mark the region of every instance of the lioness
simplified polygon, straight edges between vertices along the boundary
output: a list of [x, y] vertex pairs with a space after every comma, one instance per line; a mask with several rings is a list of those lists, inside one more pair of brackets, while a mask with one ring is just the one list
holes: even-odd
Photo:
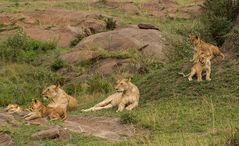
[[59, 107], [49, 107], [45, 106], [42, 102], [36, 99], [33, 99], [32, 102], [33, 111], [25, 116], [24, 115], [25, 120], [32, 120], [38, 118], [42, 118], [46, 117], [50, 119], [51, 120], [64, 119], [66, 118], [66, 111], [63, 109]]
[[207, 43], [202, 40], [197, 36], [195, 35], [191, 35], [191, 34], [189, 35], [190, 41], [195, 48], [195, 53], [194, 53], [192, 61], [197, 62], [198, 60], [199, 54], [203, 53], [207, 55], [212, 57], [213, 58], [215, 56], [221, 56], [224, 61], [225, 57], [224, 55], [217, 46]]
[[190, 81], [194, 80], [192, 78], [196, 73], [197, 75], [197, 79], [198, 81], [202, 81], [202, 72], [205, 71], [206, 71], [206, 80], [210, 81], [211, 80], [210, 75], [211, 77], [211, 60], [210, 62], [211, 57], [203, 53], [199, 55], [199, 57], [198, 62], [195, 63], [191, 69], [191, 72], [187, 75], [182, 74], [184, 73], [178, 73], [181, 74], [185, 77], [189, 76], [188, 79]]
[[47, 99], [51, 102], [48, 105], [48, 107], [54, 107], [61, 106], [63, 108], [67, 108], [67, 110], [72, 110], [77, 108], [78, 104], [78, 103], [77, 99], [69, 95], [63, 90], [61, 89], [59, 85], [52, 85], [48, 87], [42, 92], [42, 95], [44, 99]]
[[132, 83], [131, 83], [130, 79], [123, 79], [119, 81], [117, 81], [117, 84], [115, 88], [117, 92], [111, 95], [103, 101], [88, 109], [84, 109], [82, 110], [83, 112], [94, 111], [111, 108], [115, 106], [118, 106], [118, 110], [115, 112], [120, 112], [124, 110], [125, 107], [127, 111], [128, 110], [131, 110], [136, 107], [138, 106], [140, 94], [138, 89], [137, 86]]
[[5, 109], [5, 111], [10, 113], [14, 113], [17, 112], [15, 113], [21, 112], [24, 110], [17, 104], [9, 104]]

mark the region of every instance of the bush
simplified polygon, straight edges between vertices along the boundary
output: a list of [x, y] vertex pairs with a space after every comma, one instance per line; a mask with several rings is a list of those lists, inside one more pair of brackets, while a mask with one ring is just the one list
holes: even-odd
[[66, 63], [61, 59], [56, 59], [56, 60], [52, 62], [51, 67], [52, 70], [55, 71], [56, 71], [66, 66]]
[[84, 37], [84, 36], [80, 34], [78, 35], [77, 35], [75, 39], [71, 41], [70, 46], [71, 47], [73, 47], [77, 45]]
[[206, 24], [213, 38], [214, 38], [218, 45], [222, 45], [225, 39], [225, 35], [232, 29], [233, 23], [235, 20], [239, 12], [239, 4], [237, 1], [233, 0], [208, 0], [202, 5], [205, 14], [203, 18], [204, 23]]
[[106, 25], [106, 29], [109, 30], [114, 30], [116, 27], [116, 21], [112, 18], [107, 18], [105, 19]]
[[113, 88], [112, 84], [110, 83], [112, 82], [106, 81], [108, 80], [101, 75], [97, 74], [96, 74], [93, 78], [89, 79], [87, 83], [88, 85], [87, 92], [92, 93], [102, 93], [106, 94], [110, 92]]
[[126, 114], [121, 115], [120, 120], [121, 118], [121, 123], [126, 124], [134, 124], [138, 123], [137, 117], [134, 115], [130, 113], [124, 113]]
[[0, 55], [1, 59], [4, 59], [8, 61], [19, 62], [25, 62], [30, 63], [35, 60], [37, 56], [46, 52], [47, 51], [51, 50], [56, 49], [57, 46], [56, 43], [52, 42], [43, 42], [35, 40], [32, 39], [26, 36], [22, 29], [19, 29], [16, 34], [11, 37], [8, 38], [6, 42], [3, 42], [0, 46], [1, 46]]

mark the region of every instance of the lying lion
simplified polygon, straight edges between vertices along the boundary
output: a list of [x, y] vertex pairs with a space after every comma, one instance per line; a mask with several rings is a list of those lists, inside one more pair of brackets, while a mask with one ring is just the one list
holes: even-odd
[[66, 118], [66, 111], [63, 109], [59, 107], [49, 107], [45, 106], [42, 102], [36, 99], [33, 99], [32, 102], [33, 111], [28, 114], [25, 117], [24, 115], [25, 120], [32, 120], [34, 119], [47, 117], [48, 118], [51, 120], [64, 119]]
[[207, 54], [205, 55], [211, 56], [211, 60], [214, 56], [221, 56], [224, 61], [225, 57], [224, 55], [217, 46], [213, 45], [209, 43], [207, 43], [200, 39], [198, 36], [194, 35], [189, 35], [190, 40], [192, 44], [195, 48], [195, 51], [192, 61], [197, 62], [198, 60], [199, 55], [202, 53]]
[[117, 112], [120, 112], [124, 110], [125, 107], [127, 111], [128, 110], [131, 110], [136, 107], [138, 106], [140, 94], [138, 89], [137, 86], [132, 83], [131, 82], [131, 81], [127, 79], [123, 79], [119, 81], [117, 81], [117, 84], [115, 88], [117, 91], [117, 92], [111, 95], [103, 101], [88, 109], [82, 109], [83, 112], [95, 111], [105, 109], [111, 108], [115, 106], [119, 107], [118, 108]]
[[24, 110], [17, 104], [9, 104], [5, 109], [5, 111], [11, 113], [16, 113], [21, 112]]
[[44, 99], [47, 99], [51, 102], [48, 105], [48, 107], [56, 107], [61, 106], [62, 108], [66, 108], [68, 110], [72, 110], [77, 108], [78, 104], [78, 103], [77, 99], [69, 95], [63, 90], [61, 89], [59, 85], [52, 85], [48, 87], [42, 92], [42, 95]]
[[197, 79], [198, 81], [202, 81], [202, 72], [205, 71], [206, 71], [206, 80], [210, 81], [211, 79], [211, 60], [210, 62], [211, 57], [206, 55], [203, 53], [199, 55], [199, 58], [197, 63], [195, 63], [191, 69], [191, 71], [188, 75], [184, 75], [184, 73], [178, 73], [181, 74], [185, 77], [189, 76], [188, 79], [190, 81], [194, 80], [192, 78], [196, 73], [197, 75]]

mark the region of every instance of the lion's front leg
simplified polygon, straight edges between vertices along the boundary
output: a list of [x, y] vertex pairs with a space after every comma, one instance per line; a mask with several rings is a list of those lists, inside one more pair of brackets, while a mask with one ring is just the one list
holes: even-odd
[[39, 112], [32, 112], [32, 114], [31, 114], [24, 119], [28, 121], [30, 120], [33, 120], [39, 118], [41, 118], [41, 116]]
[[125, 106], [125, 104], [124, 103], [120, 103], [118, 106], [118, 110], [115, 112], [120, 112], [124, 110]]

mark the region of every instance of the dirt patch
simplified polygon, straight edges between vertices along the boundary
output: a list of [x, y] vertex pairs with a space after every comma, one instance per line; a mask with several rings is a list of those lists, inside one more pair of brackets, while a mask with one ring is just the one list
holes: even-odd
[[126, 138], [134, 135], [136, 131], [135, 127], [132, 125], [121, 124], [119, 118], [101, 117], [87, 117], [75, 116], [71, 116], [65, 121], [64, 126], [65, 127], [71, 131], [79, 133], [84, 133], [88, 135], [94, 135], [94, 136], [103, 138], [111, 140], [123, 140]]
[[[139, 130], [133, 125], [127, 124], [123, 124], [121, 123], [119, 118], [109, 117], [90, 117], [86, 116], [72, 115], [68, 116], [68, 117], [60, 127], [51, 123], [51, 125], [45, 118], [41, 118], [34, 120], [30, 121], [26, 121], [21, 118], [23, 117], [19, 118], [19, 115], [14, 114], [14, 116], [6, 113], [0, 113], [0, 119], [1, 121], [5, 121], [5, 119], [12, 119], [10, 120], [16, 121], [14, 117], [21, 123], [37, 125], [45, 127], [45, 130], [42, 130], [38, 132], [32, 134], [31, 138], [35, 140], [44, 139], [46, 138], [55, 139], [55, 138], [65, 140], [70, 140], [71, 138], [69, 131], [73, 132], [80, 133], [87, 135], [91, 135], [94, 136], [111, 140], [124, 140], [136, 134], [136, 130], [137, 132], [141, 132], [143, 130]], [[0, 145], [4, 142], [9, 142], [10, 144], [11, 139], [8, 135], [4, 133], [0, 133]], [[7, 118], [5, 117], [10, 117], [11, 118]], [[13, 125], [9, 125], [7, 126], [11, 126]]]
[[0, 145], [3, 146], [11, 146], [15, 145], [11, 137], [11, 136], [6, 133], [2, 132], [0, 132]]

